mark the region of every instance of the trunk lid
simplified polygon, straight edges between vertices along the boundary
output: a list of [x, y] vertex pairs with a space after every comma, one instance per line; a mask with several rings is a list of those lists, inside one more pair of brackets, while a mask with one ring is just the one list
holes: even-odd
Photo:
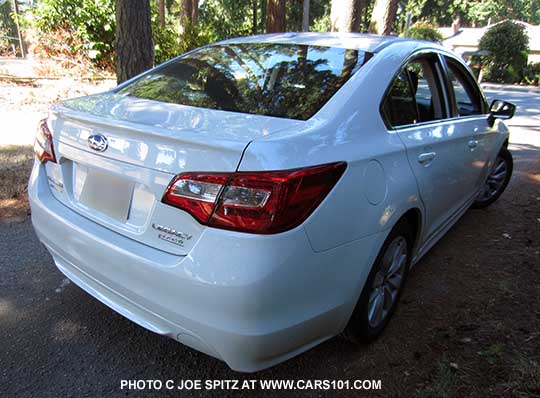
[[[253, 140], [284, 129], [292, 128], [304, 122], [294, 120], [205, 109], [121, 96], [113, 92], [65, 101], [53, 107], [48, 122], [52, 132], [57, 163], [47, 162], [45, 166], [52, 193], [59, 201], [80, 214], [127, 237], [167, 252], [184, 255], [193, 247], [205, 227], [196, 222], [188, 213], [161, 203], [162, 196], [174, 175], [189, 171], [211, 171], [230, 172], [236, 170], [246, 146]], [[89, 146], [89, 137], [105, 137], [107, 145], [103, 152]]]

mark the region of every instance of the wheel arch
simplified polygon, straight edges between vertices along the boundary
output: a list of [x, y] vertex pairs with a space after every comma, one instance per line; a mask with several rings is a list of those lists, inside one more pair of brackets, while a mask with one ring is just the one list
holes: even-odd
[[404, 212], [395, 224], [396, 225], [402, 221], [405, 220], [409, 226], [413, 229], [413, 235], [414, 239], [413, 244], [413, 257], [416, 252], [419, 246], [423, 223], [423, 216], [421, 211], [418, 207], [413, 207]]
[[[385, 244], [392, 235], [392, 232], [401, 224], [405, 222], [407, 226], [411, 228], [414, 239], [412, 252], [410, 256], [410, 265], [412, 265], [415, 255], [415, 253], [418, 248], [422, 231], [423, 215], [421, 209], [417, 207], [410, 207], [406, 210], [405, 210], [392, 226], [385, 231], [383, 243], [378, 247], [369, 271], [370, 275], [373, 272], [373, 268], [383, 249]], [[366, 279], [358, 290], [358, 294], [354, 298], [354, 303], [350, 308], [349, 314], [346, 318], [347, 320], [342, 326], [342, 336], [349, 341], [357, 342], [358, 339], [350, 327], [351, 322], [355, 322], [355, 314], [357, 311], [358, 306], [362, 299], [366, 286], [371, 286], [368, 284], [370, 276], [368, 275]]]

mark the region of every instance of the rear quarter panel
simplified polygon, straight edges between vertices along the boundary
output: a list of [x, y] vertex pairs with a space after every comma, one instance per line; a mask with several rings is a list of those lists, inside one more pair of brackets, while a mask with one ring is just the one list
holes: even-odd
[[423, 211], [414, 177], [410, 169], [404, 147], [396, 132], [387, 130], [380, 116], [379, 105], [387, 86], [391, 81], [397, 68], [410, 50], [383, 51], [372, 59], [355, 75], [345, 85], [316, 115], [294, 131], [288, 130], [277, 133], [267, 138], [254, 140], [247, 148], [239, 167], [240, 171], [289, 169], [346, 160], [348, 168], [338, 183], [316, 211], [306, 221], [304, 226], [314, 251], [323, 251], [391, 228], [400, 217], [410, 208], [418, 208]]

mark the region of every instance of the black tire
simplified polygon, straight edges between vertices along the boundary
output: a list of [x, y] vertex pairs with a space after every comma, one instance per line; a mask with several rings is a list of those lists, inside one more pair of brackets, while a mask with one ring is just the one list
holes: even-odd
[[[478, 197], [473, 203], [471, 207], [474, 208], [486, 208], [498, 199], [505, 190], [511, 178], [513, 170], [513, 158], [510, 151], [506, 148], [503, 148], [498, 155], [494, 166], [494, 170], [496, 169], [500, 161], [504, 161], [506, 168], [506, 174], [502, 183], [495, 192], [490, 195], [486, 197], [484, 193], [487, 191], [483, 190]], [[492, 175], [491, 171], [486, 180], [485, 186], [487, 186]]]
[[[358, 344], [372, 341], [378, 337], [384, 330], [393, 314], [402, 292], [406, 281], [411, 260], [414, 240], [413, 230], [406, 220], [401, 220], [393, 229], [385, 241], [374, 263], [355, 308], [345, 329], [342, 333], [342, 337], [351, 342]], [[369, 309], [369, 299], [374, 290], [376, 279], [383, 268], [383, 259], [389, 248], [399, 237], [403, 237], [406, 242], [407, 250], [407, 257], [403, 275], [397, 295], [381, 323], [376, 326], [371, 326], [368, 313]]]

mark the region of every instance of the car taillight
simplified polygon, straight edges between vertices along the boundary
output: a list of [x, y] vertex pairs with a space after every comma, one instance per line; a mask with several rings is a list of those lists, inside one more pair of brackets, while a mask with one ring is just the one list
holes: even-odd
[[52, 135], [49, 130], [47, 124], [46, 119], [39, 121], [38, 130], [35, 137], [34, 147], [34, 151], [39, 160], [43, 163], [49, 161], [56, 162], [53, 146]]
[[334, 163], [300, 169], [280, 171], [221, 173], [183, 173], [174, 178], [168, 187], [163, 197], [162, 202], [187, 211], [202, 224], [214, 227], [250, 233], [269, 234], [281, 232], [294, 228], [305, 220], [317, 207], [332, 189], [346, 169], [346, 162]]

